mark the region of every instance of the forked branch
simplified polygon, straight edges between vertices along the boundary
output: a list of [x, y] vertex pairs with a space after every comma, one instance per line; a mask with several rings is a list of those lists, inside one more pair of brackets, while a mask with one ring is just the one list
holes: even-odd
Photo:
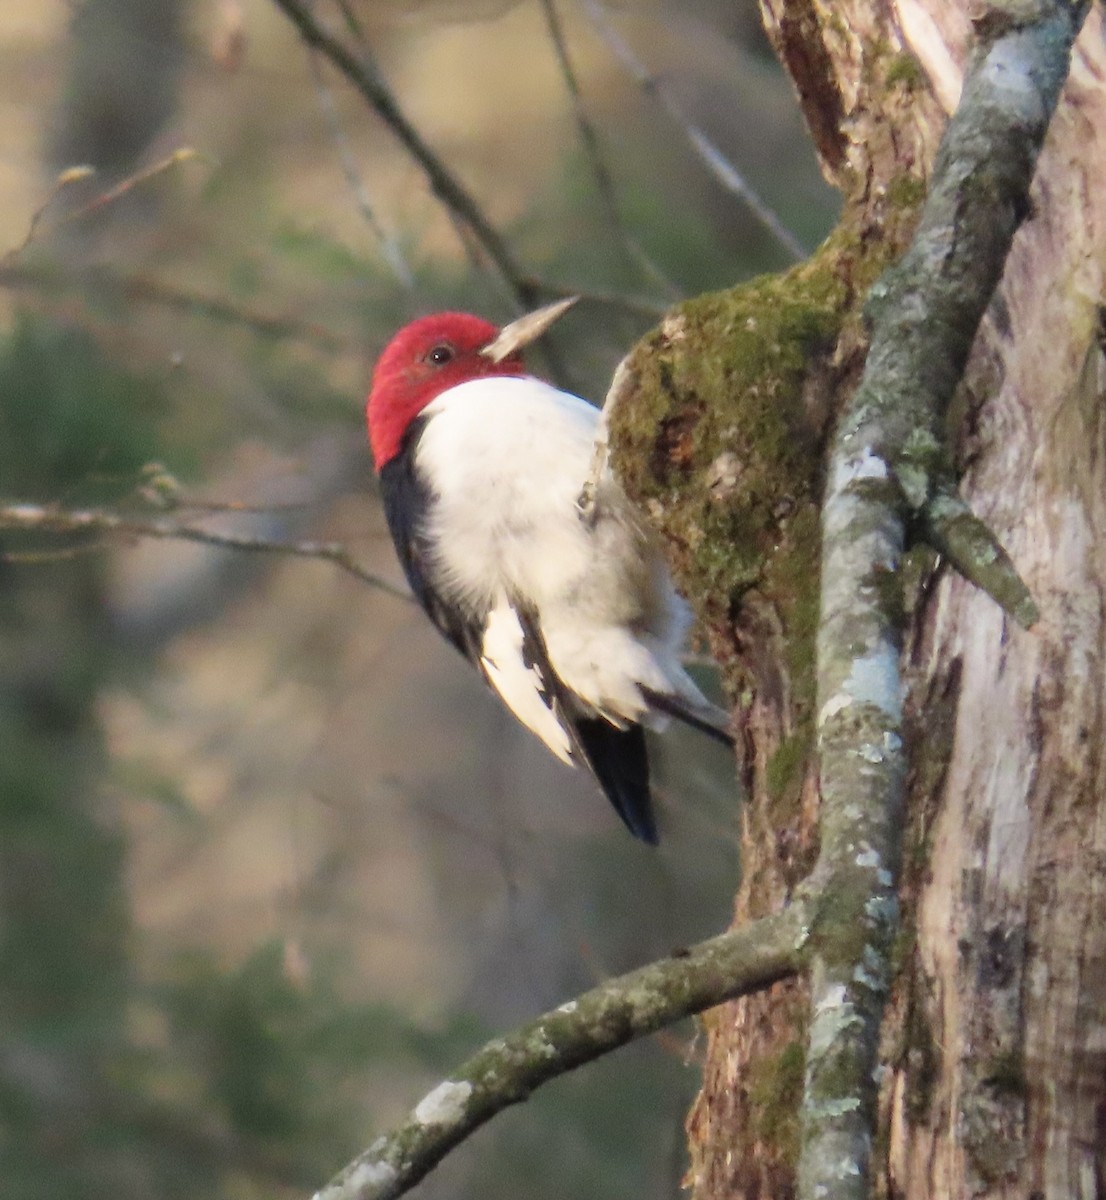
[[[1026, 623], [1035, 616], [1023, 584], [982, 523], [952, 529], [947, 518], [965, 518], [952, 491], [940, 429], [982, 317], [997, 285], [1014, 233], [1026, 213], [1033, 168], [1064, 79], [1087, 2], [1019, 4], [1017, 25], [992, 21], [966, 77], [962, 101], [941, 145], [918, 233], [907, 255], [873, 290], [871, 347], [863, 377], [835, 434], [823, 515], [822, 595], [818, 645], [818, 731], [821, 768], [821, 853], [814, 873], [790, 908], [609, 982], [489, 1045], [422, 1099], [404, 1125], [378, 1139], [319, 1193], [320, 1200], [381, 1200], [402, 1195], [472, 1131], [549, 1080], [677, 1020], [810, 969], [812, 1006], [803, 1103], [799, 1194], [802, 1200], [862, 1200], [869, 1194], [878, 1040], [895, 933], [905, 757], [901, 739], [900, 649], [904, 624], [895, 593], [901, 556], [911, 530], [923, 529], [960, 569]], [[257, 539], [228, 537], [166, 519], [135, 519], [92, 509], [66, 513], [35, 505], [0, 506], [0, 528], [189, 538], [214, 544], [327, 558], [378, 587], [393, 588], [352, 563], [342, 548], [323, 543], [260, 544]], [[301, 0], [275, 0], [379, 110], [392, 112], [393, 128], [410, 130], [387, 93], [315, 20]], [[431, 155], [422, 162], [433, 184], [475, 231], [484, 218]], [[495, 233], [484, 245], [527, 304], [533, 299]], [[1014, 6], [995, 4], [999, 18]]]

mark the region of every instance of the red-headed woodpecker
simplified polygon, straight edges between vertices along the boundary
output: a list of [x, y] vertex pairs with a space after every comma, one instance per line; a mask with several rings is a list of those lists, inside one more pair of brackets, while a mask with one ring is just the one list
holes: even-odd
[[592, 505], [583, 513], [579, 499], [593, 465], [599, 410], [527, 373], [520, 348], [540, 334], [566, 306], [551, 306], [500, 329], [471, 314], [445, 313], [417, 319], [397, 333], [377, 360], [367, 404], [368, 429], [391, 535], [410, 586], [438, 630], [475, 665], [511, 711], [564, 762], [588, 767], [630, 831], [648, 843], [657, 842], [643, 724], [658, 728], [673, 715], [729, 743], [724, 716], [708, 703], [681, 666], [680, 653], [690, 619], [686, 604], [676, 593], [654, 537], [607, 469], [599, 476]]

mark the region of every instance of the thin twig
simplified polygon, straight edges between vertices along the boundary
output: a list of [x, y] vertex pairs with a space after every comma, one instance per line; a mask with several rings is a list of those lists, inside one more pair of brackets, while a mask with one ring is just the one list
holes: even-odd
[[352, 8], [348, 0], [336, 0], [336, 4], [344, 19], [348, 29], [358, 40], [364, 49], [367, 49], [367, 39], [363, 25]]
[[[121, 300], [133, 303], [148, 303], [248, 330], [268, 338], [296, 340], [323, 349], [349, 353], [360, 352], [363, 344], [293, 315], [262, 312], [227, 298], [195, 290], [151, 276], [123, 272], [107, 263], [87, 267], [40, 261], [30, 262], [0, 260], [0, 288], [48, 290], [64, 285], [116, 293]], [[666, 306], [645, 297], [608, 292], [598, 292], [546, 280], [530, 274], [524, 280], [536, 300], [577, 296], [582, 303], [620, 309], [652, 321], [664, 314]]]
[[159, 161], [128, 176], [78, 209], [60, 219], [58, 225], [67, 224], [84, 218], [117, 201], [141, 185], [149, 181], [175, 166], [205, 157], [193, 147], [187, 146], [176, 149]]
[[[75, 210], [63, 215], [44, 229], [49, 233], [81, 219], [117, 201], [137, 187], [179, 164], [204, 157], [192, 147], [181, 147], [159, 161], [128, 176]], [[62, 193], [74, 184], [93, 177], [96, 173], [95, 167], [87, 165], [77, 165], [63, 170], [58, 176], [51, 191], [31, 216], [27, 231], [21, 242], [0, 257], [0, 265], [6, 265], [17, 259], [32, 243], [40, 238], [44, 232], [42, 224], [48, 210]]]
[[307, 558], [331, 563], [363, 582], [396, 598], [412, 602], [410, 594], [360, 565], [341, 543], [313, 541], [285, 542], [260, 537], [218, 532], [166, 518], [148, 518], [128, 516], [102, 509], [65, 509], [53, 506], [24, 503], [0, 504], [0, 528], [57, 535], [69, 535], [79, 533], [100, 533], [124, 537], [191, 541], [217, 548]]
[[595, 179], [600, 199], [608, 220], [628, 258], [636, 265], [673, 300], [682, 298], [683, 292], [661, 269], [625, 225], [618, 202], [615, 185], [605, 159], [598, 135], [587, 113], [578, 79], [571, 61], [560, 17], [553, 0], [540, 0], [560, 70], [568, 92], [581, 141]]
[[667, 311], [669, 306], [658, 301], [646, 297], [609, 292], [600, 292], [553, 282], [534, 275], [525, 277], [536, 297], [563, 298], [574, 296], [582, 303], [622, 309], [651, 321], [655, 321]]
[[295, 26], [306, 43], [327, 58], [362, 96], [393, 133], [407, 152], [422, 169], [434, 194], [472, 232], [484, 252], [508, 286], [514, 303], [522, 312], [532, 306], [535, 296], [503, 239], [492, 226], [477, 203], [429, 146], [401, 108], [396, 98], [375, 69], [356, 55], [341, 41], [323, 27], [303, 0], [273, 0]]
[[600, 0], [581, 0], [589, 17], [600, 36], [645, 93], [655, 100], [674, 122], [679, 126], [709, 170], [724, 187], [741, 200], [793, 261], [801, 261], [809, 254], [796, 237], [698, 124], [689, 117], [669, 86], [660, 78], [652, 74], [627, 42], [611, 24]]
[[315, 1200], [394, 1200], [415, 1185], [454, 1147], [502, 1110], [526, 1099], [537, 1087], [617, 1048], [733, 998], [759, 991], [800, 971], [805, 955], [808, 913], [799, 900], [787, 910], [702, 943], [686, 951], [604, 983], [508, 1035], [492, 1041], [420, 1101], [405, 1124], [380, 1137], [316, 1195]]
[[380, 247], [382, 256], [401, 286], [409, 290], [414, 290], [415, 280], [412, 271], [403, 254], [397, 239], [389, 235], [378, 218], [361, 175], [333, 96], [320, 66], [318, 51], [308, 48], [308, 60], [316, 92], [338, 154], [340, 165], [357, 207]]
[[125, 273], [108, 264], [80, 267], [65, 264], [0, 260], [0, 287], [48, 290], [60, 285], [115, 292], [125, 301], [148, 303], [244, 328], [269, 338], [289, 338], [313, 344], [323, 349], [349, 351], [357, 349], [355, 344], [332, 333], [323, 327], [289, 315], [263, 313], [225, 298], [193, 290], [168, 281], [144, 275]]
[[0, 264], [5, 263], [17, 257], [36, 240], [41, 224], [48, 210], [59, 196], [69, 187], [76, 183], [92, 177], [95, 173], [95, 168], [89, 165], [76, 165], [63, 170], [58, 176], [52, 188], [44, 200], [32, 214], [23, 240], [16, 246], [7, 251], [0, 260]]
[[311, 501], [299, 501], [257, 504], [235, 501], [216, 501], [181, 497], [172, 501], [171, 507], [177, 512], [184, 511], [210, 514], [251, 515], [268, 515], [287, 512], [302, 513], [312, 506]]

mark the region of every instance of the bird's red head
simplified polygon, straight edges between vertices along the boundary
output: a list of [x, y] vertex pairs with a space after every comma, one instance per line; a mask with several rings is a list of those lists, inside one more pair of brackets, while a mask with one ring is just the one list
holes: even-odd
[[386, 346], [375, 366], [366, 411], [370, 444], [378, 471], [397, 455], [412, 420], [442, 392], [455, 385], [482, 377], [523, 375], [527, 372], [520, 353], [512, 353], [498, 362], [482, 353], [499, 335], [499, 328], [485, 320], [465, 313], [442, 313], [420, 318], [401, 329]]

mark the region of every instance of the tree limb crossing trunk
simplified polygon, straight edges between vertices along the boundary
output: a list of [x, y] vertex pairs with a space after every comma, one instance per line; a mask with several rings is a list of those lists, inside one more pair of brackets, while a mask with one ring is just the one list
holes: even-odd
[[[1001, 288], [974, 348], [952, 430], [966, 498], [1000, 536], [1043, 612], [1033, 632], [1020, 631], [984, 594], [942, 570], [921, 579], [906, 656], [910, 761], [903, 931], [882, 1050], [881, 1122], [874, 1158], [885, 1194], [906, 1197], [1101, 1197], [1106, 1195], [1106, 363], [1103, 352], [1106, 257], [1106, 40], [1101, 6], [1095, 5], [1075, 50], [1071, 74], [1039, 164], [1030, 217], [1015, 241]], [[844, 188], [850, 236], [902, 249], [896, 214], [927, 173], [947, 115], [954, 111], [973, 30], [963, 5], [946, 0], [824, 4], [818, 0], [763, 0], [769, 34], [795, 82], [827, 174]], [[791, 982], [710, 1015], [705, 1087], [690, 1118], [692, 1181], [698, 1197], [787, 1196], [794, 1186], [795, 1106], [801, 1081], [802, 987]], [[817, 803], [794, 660], [783, 647], [789, 613], [761, 598], [735, 630], [729, 653], [740, 658], [747, 736], [746, 873], [736, 920], [773, 909], [789, 894], [813, 846]], [[853, 370], [848, 316], [827, 369], [833, 387], [848, 386]]]

